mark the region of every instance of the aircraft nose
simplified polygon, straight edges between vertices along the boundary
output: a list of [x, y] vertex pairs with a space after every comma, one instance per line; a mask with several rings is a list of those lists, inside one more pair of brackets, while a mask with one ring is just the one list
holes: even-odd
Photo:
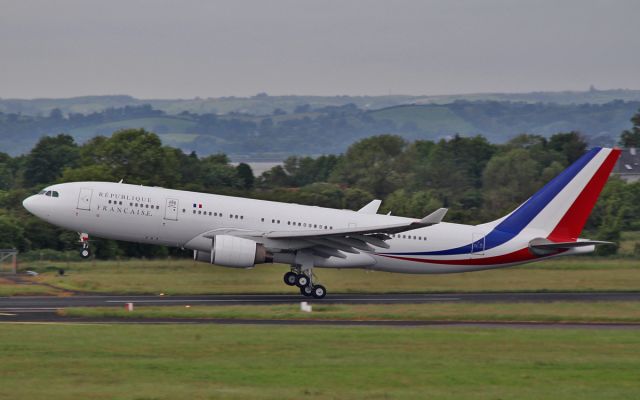
[[34, 214], [34, 211], [35, 195], [33, 195], [23, 200], [23, 204], [22, 202], [24, 208], [31, 213]]

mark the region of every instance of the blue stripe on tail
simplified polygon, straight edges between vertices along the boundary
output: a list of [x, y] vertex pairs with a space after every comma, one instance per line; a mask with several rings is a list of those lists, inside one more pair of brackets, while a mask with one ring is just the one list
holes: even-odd
[[[552, 201], [564, 187], [566, 187], [575, 177], [595, 156], [602, 149], [599, 147], [595, 147], [585, 154], [547, 184], [492, 230], [489, 234], [485, 236], [485, 250], [496, 247], [510, 240], [518, 234]], [[451, 249], [426, 252], [386, 253], [384, 254], [403, 255], [452, 255], [467, 254], [471, 253], [472, 247], [472, 243]]]

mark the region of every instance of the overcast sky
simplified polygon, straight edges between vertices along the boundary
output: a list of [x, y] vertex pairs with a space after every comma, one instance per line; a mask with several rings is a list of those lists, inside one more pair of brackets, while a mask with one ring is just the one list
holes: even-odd
[[58, 0], [54, 1], [0, 0], [0, 98], [65, 97], [94, 94], [128, 94], [142, 98], [171, 98], [249, 96], [261, 92], [272, 94], [356, 95], [363, 94], [450, 94], [480, 92], [513, 92], [547, 90], [585, 90], [592, 84], [599, 88], [640, 88], [640, 1], [545, 0], [525, 1], [474, 0], [466, 1], [428, 1], [424, 0], [362, 1], [245, 0], [219, 1]]

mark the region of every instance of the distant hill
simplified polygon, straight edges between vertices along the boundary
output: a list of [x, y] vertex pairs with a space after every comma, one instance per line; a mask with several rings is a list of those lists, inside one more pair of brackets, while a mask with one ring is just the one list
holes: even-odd
[[432, 139], [458, 133], [464, 135], [483, 135], [493, 142], [500, 143], [520, 133], [538, 134], [547, 137], [559, 132], [579, 131], [586, 136], [593, 145], [611, 145], [615, 144], [621, 132], [631, 126], [630, 117], [640, 109], [640, 101], [629, 102], [617, 100], [608, 103], [600, 104], [567, 104], [484, 101], [458, 101], [447, 104], [433, 104], [398, 106], [370, 112], [371, 117], [381, 120], [391, 120], [406, 133], [412, 138], [423, 138], [425, 135]]
[[[0, 151], [15, 155], [28, 152], [41, 136], [62, 133], [72, 134], [80, 143], [99, 135], [111, 135], [116, 129], [141, 128], [157, 133], [165, 143], [182, 149], [186, 152], [194, 151], [202, 155], [223, 152], [234, 158], [277, 160], [291, 154], [306, 155], [341, 153], [352, 143], [364, 137], [387, 133], [398, 134], [410, 140], [422, 139], [437, 140], [459, 134], [464, 136], [483, 135], [493, 142], [501, 143], [522, 132], [550, 136], [559, 132], [580, 131], [593, 145], [611, 145], [616, 143], [621, 132], [631, 126], [630, 119], [640, 108], [640, 101], [617, 100], [599, 104], [566, 104], [485, 100], [481, 101], [458, 100], [448, 103], [406, 104], [374, 109], [367, 107], [392, 100], [387, 98], [361, 106], [353, 103], [324, 106], [298, 105], [290, 113], [279, 107], [274, 111], [259, 115], [248, 113], [231, 112], [223, 114], [208, 112], [197, 113], [185, 111], [175, 114], [155, 108], [149, 104], [107, 108], [103, 110], [83, 113], [54, 108], [45, 114], [35, 115], [13, 111], [0, 111]], [[32, 110], [57, 104], [76, 110], [80, 107], [96, 107], [100, 102], [91, 96], [84, 103], [67, 100], [66, 104], [44, 100], [33, 100]], [[126, 96], [111, 96], [107, 103], [114, 104], [132, 99]]]
[[184, 111], [197, 114], [214, 113], [218, 114], [237, 113], [256, 115], [272, 114], [277, 108], [292, 114], [297, 109], [306, 107], [317, 108], [353, 104], [364, 110], [373, 110], [400, 105], [415, 104], [448, 104], [457, 101], [487, 101], [567, 104], [602, 104], [617, 100], [630, 101], [640, 101], [640, 90], [615, 89], [607, 90], [592, 89], [585, 91], [540, 92], [520, 93], [488, 93], [430, 96], [391, 95], [381, 96], [270, 96], [264, 93], [249, 97], [233, 97], [178, 99], [139, 99], [126, 95], [89, 96], [58, 99], [0, 99], [0, 112], [9, 113], [20, 113], [24, 115], [47, 115], [54, 109], [60, 109], [64, 114], [75, 113], [85, 114], [104, 111], [109, 108], [121, 108], [127, 106], [151, 105], [155, 109], [170, 114], [178, 114]]

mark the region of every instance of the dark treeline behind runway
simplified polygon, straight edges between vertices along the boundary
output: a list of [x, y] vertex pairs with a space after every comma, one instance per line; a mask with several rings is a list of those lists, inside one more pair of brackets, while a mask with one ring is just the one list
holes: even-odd
[[[179, 149], [164, 145], [156, 134], [139, 129], [117, 131], [110, 138], [98, 136], [80, 146], [66, 134], [43, 137], [28, 154], [15, 157], [0, 152], [0, 248], [14, 247], [32, 257], [43, 254], [48, 258], [68, 257], [67, 252], [76, 248], [77, 234], [60, 230], [28, 214], [20, 205], [23, 199], [51, 183], [88, 180], [119, 181], [129, 183], [338, 208], [358, 209], [374, 198], [383, 199], [381, 212], [412, 217], [421, 217], [440, 207], [449, 207], [448, 222], [483, 223], [509, 212], [583, 154], [588, 147], [584, 138], [576, 132], [559, 133], [547, 138], [535, 135], [520, 135], [504, 144], [492, 144], [483, 136], [467, 137], [456, 136], [449, 140], [409, 142], [396, 135], [382, 135], [363, 139], [350, 146], [344, 154], [315, 157], [292, 157], [256, 178], [247, 164], [232, 166], [224, 153], [199, 158], [196, 153], [186, 154]], [[608, 183], [587, 224], [584, 236], [602, 240], [618, 241], [621, 231], [640, 230], [640, 183], [629, 184], [613, 176]], [[181, 253], [174, 249], [101, 240], [94, 247], [97, 257], [150, 257]], [[640, 143], [640, 112], [633, 118], [634, 128], [621, 134], [621, 145], [637, 147]], [[611, 253], [617, 250], [612, 246], [603, 246], [598, 251]]]

